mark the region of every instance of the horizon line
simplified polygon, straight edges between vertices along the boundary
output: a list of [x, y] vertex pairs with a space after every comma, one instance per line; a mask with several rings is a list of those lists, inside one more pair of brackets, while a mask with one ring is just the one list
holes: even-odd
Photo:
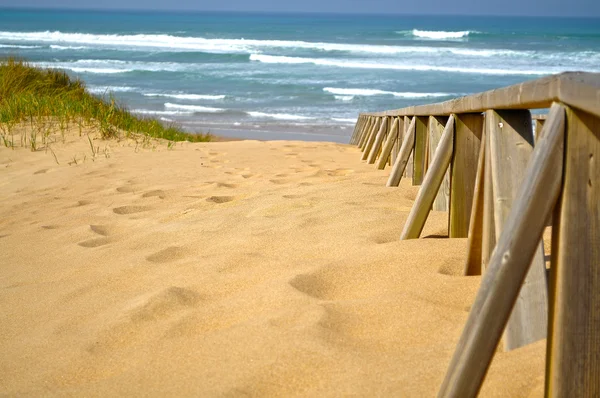
[[430, 16], [434, 17], [439, 16], [490, 17], [535, 18], [551, 18], [574, 19], [600, 19], [600, 15], [588, 16], [590, 15], [545, 15], [523, 14], [466, 14], [450, 12], [446, 13], [430, 13], [374, 12], [363, 12], [353, 11], [343, 12], [321, 11], [284, 11], [262, 10], [233, 10], [211, 9], [201, 9], [181, 8], [175, 9], [153, 8], [141, 9], [143, 8], [105, 8], [83, 7], [76, 8], [70, 7], [49, 7], [27, 6], [15, 6], [8, 5], [4, 6], [0, 6], [0, 10], [16, 10], [27, 11], [31, 10], [44, 11], [77, 11], [110, 12], [130, 12], [153, 13], [161, 12], [174, 14], [183, 12], [202, 13], [239, 14], [261, 14], [284, 15], [311, 15], [334, 16], [356, 16], [360, 15], [377, 16]]

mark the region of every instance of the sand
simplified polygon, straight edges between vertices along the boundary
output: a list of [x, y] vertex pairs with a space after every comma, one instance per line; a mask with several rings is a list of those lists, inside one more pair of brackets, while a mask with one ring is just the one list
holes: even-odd
[[[175, 145], [170, 150], [164, 142], [92, 141], [98, 152], [94, 157], [87, 138], [72, 131], [52, 145], [52, 151], [0, 148], [0, 395], [155, 396], [434, 396], [442, 380], [481, 278], [460, 276], [466, 255], [466, 239], [447, 239], [447, 214], [433, 211], [420, 240], [399, 241], [400, 233], [418, 189], [404, 180], [399, 188], [385, 188], [388, 173], [360, 161], [359, 150], [347, 144], [282, 141], [241, 141]], [[543, 388], [545, 340], [508, 353], [498, 351], [483, 387], [482, 396], [542, 396]]]

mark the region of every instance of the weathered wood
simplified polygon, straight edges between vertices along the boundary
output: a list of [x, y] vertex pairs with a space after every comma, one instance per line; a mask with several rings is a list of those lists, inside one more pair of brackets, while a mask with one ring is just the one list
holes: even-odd
[[600, 397], [600, 118], [573, 108], [567, 108], [567, 123], [568, 127], [565, 152], [564, 181], [556, 218], [558, 222], [553, 228], [553, 232], [552, 267], [553, 314], [547, 354], [547, 384], [546, 397]]
[[388, 117], [384, 117], [380, 123], [380, 127], [375, 139], [367, 160], [367, 164], [374, 164], [378, 154], [381, 148], [382, 143], [387, 131]]
[[365, 117], [366, 116], [359, 116], [355, 125], [355, 126], [350, 142], [351, 145], [356, 145], [359, 137], [360, 133]]
[[361, 134], [361, 139], [359, 144], [360, 150], [364, 150], [365, 145], [374, 123], [375, 118], [370, 116]]
[[351, 136], [349, 142], [349, 144], [353, 144], [356, 138], [357, 132], [361, 123], [363, 116], [359, 116], [354, 126], [354, 128]]
[[393, 147], [397, 140], [398, 132], [398, 118], [394, 118], [391, 129], [384, 146], [380, 157], [378, 161], [377, 168], [383, 170], [387, 164], [391, 154]]
[[447, 122], [445, 127], [437, 149], [432, 159], [431, 166], [424, 178], [423, 184], [420, 188], [401, 235], [401, 240], [410, 239], [415, 239], [419, 237], [421, 233], [433, 204], [437, 193], [448, 168], [452, 157], [454, 132], [454, 118], [452, 115]]
[[564, 128], [564, 109], [559, 105], [553, 105], [547, 125], [546, 137], [536, 146], [523, 180], [527, 182], [521, 186], [492, 256], [488, 269], [483, 275], [480, 287], [438, 395], [440, 397], [475, 397], [479, 390], [527, 273], [532, 259], [536, 252], [545, 227], [545, 221], [556, 203], [562, 183]]
[[543, 128], [545, 121], [545, 119], [536, 119], [535, 130], [535, 139], [538, 140], [542, 138], [542, 134]]
[[404, 121], [404, 117], [399, 117], [395, 119], [398, 121], [398, 135], [396, 139], [392, 150], [391, 162], [392, 166], [395, 162], [401, 147], [402, 141], [403, 143], [403, 138], [405, 135], [405, 130], [407, 126]]
[[493, 251], [496, 245], [495, 223], [494, 214], [494, 199], [491, 168], [490, 139], [490, 134], [485, 134], [485, 160], [484, 158], [485, 165], [484, 174], [485, 172], [483, 212], [481, 262], [481, 270], [480, 274], [484, 274], [486, 270]]
[[413, 168], [412, 185], [421, 185], [427, 168], [427, 151], [428, 137], [427, 130], [428, 118], [424, 117], [416, 117], [415, 134], [415, 145], [413, 153]]
[[415, 134], [415, 128], [416, 118], [413, 118], [409, 125], [404, 138], [400, 152], [393, 167], [387, 182], [386, 185], [388, 187], [397, 187], [399, 184], [408, 161], [408, 159], [414, 148]]
[[[429, 116], [428, 129], [429, 143], [428, 147], [429, 151], [429, 158], [432, 161], [442, 135], [444, 128], [448, 121], [448, 117]], [[438, 211], [448, 211], [449, 206], [450, 186], [450, 173], [449, 169], [444, 176], [443, 180], [435, 199], [433, 206], [433, 210]]]
[[[407, 162], [403, 176], [408, 178], [412, 178], [413, 174], [413, 150], [410, 154], [408, 162]], [[406, 134], [410, 125], [411, 121], [414, 119], [408, 116], [405, 116], [404, 119], [405, 130], [404, 134]]]
[[467, 96], [435, 104], [416, 106], [382, 112], [366, 113], [375, 116], [427, 116], [432, 115], [447, 116], [453, 113], [475, 113], [484, 112], [489, 109], [533, 109], [548, 108], [555, 101], [562, 102], [600, 117], [600, 74], [596, 73], [572, 72], [566, 72], [555, 75], [477, 94]]
[[[511, 210], [515, 198], [524, 181], [523, 177], [532, 153], [534, 140], [530, 112], [526, 110], [502, 111], [491, 110], [486, 112], [486, 131], [490, 137], [490, 147], [494, 205], [495, 235], [500, 236], [504, 228], [504, 224]], [[540, 241], [517, 301], [514, 306], [504, 334], [504, 347], [506, 351], [524, 346], [546, 337], [547, 323], [547, 284], [543, 245]]]
[[464, 275], [481, 275], [483, 238], [484, 201], [485, 171], [486, 167], [485, 156], [487, 146], [486, 141], [487, 134], [484, 127], [478, 162], [473, 204], [472, 206], [468, 237], [467, 252]]
[[462, 114], [455, 116], [455, 134], [451, 173], [451, 182], [449, 224], [449, 238], [460, 238], [467, 237], [470, 220], [477, 169], [477, 164], [483, 128], [483, 114]]
[[377, 133], [378, 133], [380, 124], [381, 124], [382, 118], [377, 118], [374, 122], [370, 134], [369, 132], [369, 136], [366, 141], [365, 146], [363, 150], [362, 160], [367, 160], [367, 158], [369, 154], [376, 137]]

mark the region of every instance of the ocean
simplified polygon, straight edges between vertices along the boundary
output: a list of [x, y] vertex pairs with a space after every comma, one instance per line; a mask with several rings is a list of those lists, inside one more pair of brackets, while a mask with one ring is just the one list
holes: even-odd
[[347, 142], [359, 112], [378, 111], [441, 101], [566, 71], [600, 72], [600, 19], [511, 17], [217, 13], [213, 12], [153, 12], [65, 11], [0, 9], [0, 57], [18, 56], [37, 66], [62, 69], [86, 82], [90, 91], [101, 96], [111, 95], [135, 113], [157, 117], [167, 123], [177, 123], [186, 129], [242, 138], [263, 139], [288, 139]]

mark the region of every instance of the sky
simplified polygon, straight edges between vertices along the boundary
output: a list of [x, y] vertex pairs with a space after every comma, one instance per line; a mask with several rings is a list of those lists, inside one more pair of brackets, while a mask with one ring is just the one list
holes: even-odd
[[0, 8], [9, 7], [61, 8], [80, 9], [113, 9], [158, 10], [236, 11], [257, 12], [311, 12], [334, 13], [424, 14], [497, 15], [550, 16], [577, 16], [600, 17], [600, 0], [416, 0], [304, 0], [300, 1], [282, 0], [88, 0], [0, 0]]

